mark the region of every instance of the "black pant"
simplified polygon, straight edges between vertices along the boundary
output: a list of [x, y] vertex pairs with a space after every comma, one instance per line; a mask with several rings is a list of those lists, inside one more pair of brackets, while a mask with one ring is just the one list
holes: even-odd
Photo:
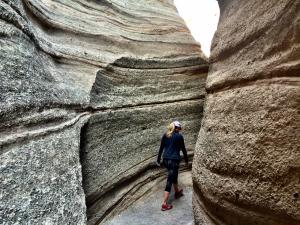
[[172, 183], [173, 184], [177, 184], [178, 182], [178, 177], [179, 161], [177, 160], [167, 159], [163, 159], [163, 163], [166, 168], [167, 168], [168, 172], [167, 184], [166, 185], [165, 191], [170, 192], [171, 192]]

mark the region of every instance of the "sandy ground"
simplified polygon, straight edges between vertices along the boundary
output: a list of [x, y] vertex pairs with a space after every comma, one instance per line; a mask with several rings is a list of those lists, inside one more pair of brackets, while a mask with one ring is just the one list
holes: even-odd
[[161, 211], [161, 207], [166, 180], [158, 181], [154, 188], [146, 195], [142, 198], [137, 201], [125, 211], [110, 220], [102, 224], [107, 225], [193, 225], [192, 200], [192, 185], [191, 172], [183, 172], [179, 174], [179, 186], [184, 189], [184, 196], [176, 201], [174, 198], [174, 194], [173, 189], [171, 194], [170, 203], [173, 204], [173, 209], [166, 211]]

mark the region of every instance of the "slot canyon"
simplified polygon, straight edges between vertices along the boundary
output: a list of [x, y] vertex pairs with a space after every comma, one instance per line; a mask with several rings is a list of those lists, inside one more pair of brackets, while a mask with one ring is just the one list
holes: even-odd
[[[166, 170], [155, 165], [161, 137], [167, 124], [178, 119], [183, 125], [183, 133], [190, 163], [181, 165], [180, 174], [191, 186], [185, 198], [192, 197], [191, 213], [194, 225], [300, 225], [300, 1], [290, 0], [250, 0], [246, 1], [230, 0], [218, 0], [220, 11], [220, 19], [212, 44], [209, 59], [202, 53], [200, 44], [195, 41], [171, 0], [0, 0], [0, 120], [0, 224], [7, 225], [33, 224], [90, 225], [104, 224], [134, 206], [144, 196], [155, 191], [162, 193], [163, 189], [155, 190], [156, 185], [165, 182]], [[147, 224], [190, 224], [190, 220], [170, 222], [166, 221]]]

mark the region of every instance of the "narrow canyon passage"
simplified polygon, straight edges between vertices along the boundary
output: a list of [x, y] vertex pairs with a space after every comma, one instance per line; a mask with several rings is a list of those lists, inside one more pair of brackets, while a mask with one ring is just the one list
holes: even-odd
[[[172, 0], [1, 0], [0, 6], [0, 224], [7, 225], [112, 225], [116, 224], [141, 225], [183, 225], [300, 225], [300, 219], [300, 55], [300, 1], [290, 0], [271, 1], [251, 0], [242, 2], [238, 0], [218, 0], [220, 11], [220, 20], [211, 47], [211, 55], [208, 59], [180, 16]], [[154, 166], [160, 140], [168, 124], [176, 120], [181, 122], [189, 159], [193, 159], [193, 188], [190, 173], [183, 166], [179, 181], [184, 187], [186, 196], [177, 201], [173, 201], [174, 209], [164, 212], [160, 210], [165, 182], [165, 171]]]
[[184, 196], [179, 199], [174, 200], [174, 191], [172, 190], [170, 201], [174, 208], [168, 211], [161, 211], [160, 209], [163, 197], [163, 191], [165, 187], [166, 177], [162, 177], [152, 182], [152, 187], [146, 195], [145, 195], [130, 206], [125, 211], [109, 220], [101, 224], [104, 225], [146, 225], [157, 224], [162, 225], [166, 224], [171, 225], [189, 225], [193, 224], [192, 199], [192, 184], [191, 171], [184, 171], [179, 174], [179, 184], [184, 190]]

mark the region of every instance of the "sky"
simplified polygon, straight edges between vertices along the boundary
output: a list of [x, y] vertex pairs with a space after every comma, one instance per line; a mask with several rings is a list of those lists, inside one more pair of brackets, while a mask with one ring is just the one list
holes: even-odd
[[199, 42], [201, 45], [202, 50], [206, 56], [210, 56], [210, 51], [211, 41], [213, 37], [215, 30], [216, 32], [219, 16], [219, 8], [218, 4], [216, 0], [174, 0], [175, 6], [176, 6], [180, 16], [183, 18], [191, 32], [195, 40]]

